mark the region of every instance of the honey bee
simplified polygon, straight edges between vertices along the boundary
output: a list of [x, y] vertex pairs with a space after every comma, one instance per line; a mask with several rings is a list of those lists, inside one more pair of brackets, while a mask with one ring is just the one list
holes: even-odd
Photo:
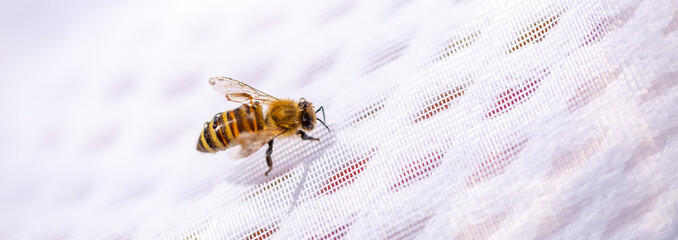
[[[314, 111], [312, 103], [302, 98], [298, 101], [276, 98], [239, 81], [225, 77], [214, 77], [209, 79], [209, 83], [215, 91], [230, 101], [243, 104], [239, 107], [229, 111], [217, 113], [210, 122], [205, 122], [196, 147], [197, 151], [213, 153], [235, 147], [240, 148], [235, 153], [235, 157], [246, 157], [260, 149], [263, 145], [268, 144], [268, 148], [266, 152], [266, 161], [268, 168], [265, 174], [267, 176], [273, 165], [271, 157], [274, 139], [278, 137], [286, 137], [299, 136], [303, 140], [313, 140], [318, 141], [320, 140], [305, 133], [314, 129], [317, 120], [330, 131], [324, 121], [316, 117], [316, 113], [322, 110], [323, 120], [325, 116], [323, 106]], [[265, 111], [264, 106], [268, 107]]]

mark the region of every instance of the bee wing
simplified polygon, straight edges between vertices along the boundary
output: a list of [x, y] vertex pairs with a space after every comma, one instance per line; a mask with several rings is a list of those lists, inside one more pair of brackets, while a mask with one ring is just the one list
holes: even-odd
[[226, 97], [230, 101], [244, 104], [248, 104], [254, 101], [271, 102], [279, 99], [272, 96], [254, 88], [246, 84], [231, 78], [225, 77], [213, 77], [209, 79], [209, 83], [216, 92]]
[[246, 157], [250, 155], [255, 152], [270, 141], [277, 137], [285, 131], [282, 129], [266, 129], [255, 132], [243, 132], [235, 139], [238, 143], [236, 151], [231, 152], [233, 153], [232, 157], [237, 158], [241, 158]]

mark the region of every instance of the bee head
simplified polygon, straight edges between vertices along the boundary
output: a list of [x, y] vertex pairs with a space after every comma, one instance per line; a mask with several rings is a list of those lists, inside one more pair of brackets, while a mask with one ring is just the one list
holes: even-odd
[[301, 127], [306, 131], [311, 131], [314, 127], [316, 122], [315, 111], [314, 113], [314, 108], [311, 102], [306, 101], [303, 97], [299, 101], [299, 107], [301, 111], [300, 117]]
[[[317, 119], [323, 126], [330, 130], [324, 122], [325, 117], [324, 110], [322, 106], [319, 109], [315, 110], [311, 102], [306, 101], [303, 97], [299, 101], [299, 107], [301, 111], [300, 117], [301, 127], [306, 131], [311, 131], [314, 127]], [[323, 120], [316, 118], [316, 113], [322, 110]]]

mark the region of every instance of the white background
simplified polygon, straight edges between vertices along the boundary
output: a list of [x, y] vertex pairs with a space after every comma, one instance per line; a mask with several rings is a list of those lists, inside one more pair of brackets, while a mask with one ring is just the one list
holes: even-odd
[[[281, 239], [346, 236], [353, 239], [384, 238], [506, 239], [515, 238], [676, 238], [678, 213], [677, 167], [678, 72], [678, 3], [669, 0], [623, 1], [354, 1], [236, 2], [230, 3], [166, 1], [99, 3], [84, 1], [6, 1], [0, 4], [0, 99], [2, 116], [0, 120], [0, 238], [219, 238], [268, 237]], [[216, 113], [237, 107], [212, 91], [206, 80], [213, 76], [230, 76], [275, 96], [294, 99], [304, 97], [325, 109], [332, 132], [319, 128], [310, 134], [324, 139], [319, 144], [290, 140], [277, 141], [274, 150], [274, 170], [269, 178], [262, 175], [266, 168], [262, 151], [242, 160], [231, 160], [228, 153], [202, 154], [194, 149], [202, 124]], [[494, 109], [509, 109], [499, 114], [489, 114]], [[509, 49], [524, 41], [525, 45], [514, 51]], [[523, 40], [535, 35], [539, 40]]]

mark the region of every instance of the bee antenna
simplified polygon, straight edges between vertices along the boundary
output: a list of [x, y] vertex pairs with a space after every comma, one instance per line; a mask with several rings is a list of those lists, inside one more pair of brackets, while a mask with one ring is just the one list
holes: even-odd
[[331, 131], [328, 126], [324, 123], [325, 117], [324, 109], [323, 106], [321, 106], [314, 112], [317, 113], [321, 111], [322, 111], [323, 118], [322, 120], [319, 118], [315, 118], [319, 121], [329, 130], [327, 131]]
[[325, 115], [323, 106], [321, 106], [314, 112], [317, 113], [320, 111], [322, 111], [323, 119], [317, 118], [317, 120], [321, 122], [328, 130], [329, 131], [330, 131], [329, 127], [326, 127], [328, 126], [324, 123], [325, 117]]
[[325, 115], [323, 106], [319, 106], [321, 107], [319, 108], [314, 112], [317, 113], [320, 111], [322, 111], [323, 119], [324, 121], [325, 119]]
[[324, 126], [329, 130], [327, 131], [331, 131], [329, 128], [321, 119], [317, 118], [316, 119], [320, 122], [322, 122], [320, 123]]

